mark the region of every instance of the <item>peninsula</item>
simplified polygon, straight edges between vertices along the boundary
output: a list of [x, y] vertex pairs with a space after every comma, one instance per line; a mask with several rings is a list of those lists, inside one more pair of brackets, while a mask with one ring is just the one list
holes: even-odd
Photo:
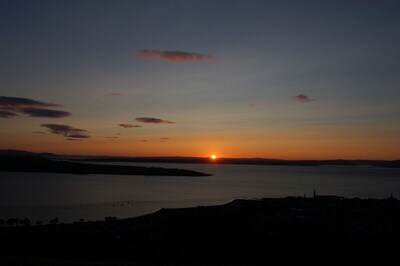
[[182, 169], [169, 168], [151, 167], [117, 165], [95, 164], [68, 161], [51, 158], [45, 155], [26, 153], [0, 153], [0, 172], [33, 172], [56, 173], [85, 174], [98, 174], [121, 175], [135, 175], [158, 176], [209, 176], [211, 175], [195, 171]]

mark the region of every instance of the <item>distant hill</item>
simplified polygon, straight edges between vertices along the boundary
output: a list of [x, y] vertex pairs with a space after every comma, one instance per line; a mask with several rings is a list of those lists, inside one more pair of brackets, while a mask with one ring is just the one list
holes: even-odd
[[177, 156], [171, 157], [134, 157], [112, 156], [87, 156], [65, 155], [60, 155], [49, 153], [35, 153], [19, 150], [0, 150], [0, 156], [32, 156], [37, 157], [37, 156], [49, 158], [61, 158], [65, 160], [88, 162], [90, 161], [95, 162], [123, 162], [156, 163], [180, 163], [203, 164], [232, 164], [255, 165], [276, 165], [299, 166], [314, 166], [331, 165], [354, 166], [370, 166], [387, 167], [400, 168], [400, 160], [394, 160], [390, 161], [386, 160], [346, 160], [342, 159], [330, 160], [288, 160], [264, 158], [219, 158], [215, 161], [210, 160], [208, 157], [181, 157]]
[[21, 150], [15, 150], [9, 149], [7, 150], [0, 150], [0, 157], [16, 156], [27, 157], [43, 157], [58, 156], [58, 155], [51, 153], [35, 153], [27, 151]]
[[92, 156], [94, 157], [86, 156], [88, 157], [76, 158], [74, 160], [85, 161], [108, 162], [142, 162], [149, 163], [153, 162], [160, 163], [181, 163], [204, 164], [232, 164], [255, 165], [276, 165], [299, 166], [313, 166], [332, 165], [355, 166], [360, 166], [364, 165], [384, 167], [393, 167], [400, 168], [400, 160], [389, 161], [379, 160], [345, 160], [341, 159], [333, 160], [283, 160], [277, 159], [255, 158], [220, 158], [215, 161], [211, 161], [210, 158], [198, 157], [124, 157]]

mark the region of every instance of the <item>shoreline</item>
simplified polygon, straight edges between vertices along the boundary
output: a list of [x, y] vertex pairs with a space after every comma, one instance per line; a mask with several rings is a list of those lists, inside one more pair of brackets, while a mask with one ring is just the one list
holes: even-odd
[[[339, 259], [359, 259], [359, 255], [388, 256], [387, 252], [396, 246], [391, 244], [400, 242], [400, 201], [392, 197], [385, 199], [372, 199], [344, 198], [336, 196], [317, 196], [310, 198], [301, 197], [267, 198], [254, 200], [238, 199], [222, 205], [172, 209], [162, 209], [153, 213], [137, 217], [118, 220], [108, 216], [105, 221], [79, 222], [68, 224], [60, 224], [54, 223], [49, 225], [0, 228], [1, 243], [0, 248], [0, 257], [56, 259], [79, 261], [112, 261], [121, 260], [129, 262], [162, 263], [226, 263], [263, 264], [269, 260], [283, 259], [290, 253], [299, 260], [307, 260], [310, 248], [316, 256], [328, 256]], [[37, 247], [32, 243], [40, 243]]]
[[117, 165], [95, 164], [87, 164], [80, 162], [75, 162], [60, 160], [54, 160], [39, 156], [36, 157], [32, 156], [2, 156], [0, 159], [0, 172], [31, 172], [54, 173], [81, 174], [85, 175], [90, 174], [124, 175], [164, 176], [210, 176], [212, 175], [196, 171], [183, 169], [169, 168], [135, 166]]

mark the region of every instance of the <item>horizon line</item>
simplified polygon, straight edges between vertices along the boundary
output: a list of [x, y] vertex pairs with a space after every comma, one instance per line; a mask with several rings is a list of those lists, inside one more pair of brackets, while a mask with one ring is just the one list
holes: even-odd
[[[212, 155], [203, 157], [204, 156], [184, 156], [180, 155], [160, 156], [155, 155], [153, 156], [145, 156], [123, 155], [100, 155], [78, 154], [80, 155], [74, 154], [63, 154], [41, 151], [43, 152], [35, 152], [27, 150], [9, 149], [0, 149], [0, 151], [19, 152], [23, 152], [35, 154], [52, 154], [58, 156], [94, 157], [102, 157], [125, 158], [149, 159], [154, 158], [170, 158], [193, 159], [210, 159]], [[352, 159], [339, 158], [329, 159], [288, 159], [265, 157], [217, 157], [216, 161], [221, 160], [265, 160], [288, 161], [400, 161], [400, 158], [396, 159], [360, 159], [362, 158]]]

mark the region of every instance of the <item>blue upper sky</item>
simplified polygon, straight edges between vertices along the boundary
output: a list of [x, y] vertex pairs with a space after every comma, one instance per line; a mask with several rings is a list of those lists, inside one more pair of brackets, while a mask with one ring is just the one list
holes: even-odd
[[[254, 150], [253, 144], [246, 142], [253, 135], [258, 137], [271, 132], [292, 132], [286, 141], [293, 142], [294, 136], [305, 136], [314, 129], [320, 142], [330, 136], [327, 127], [335, 127], [347, 139], [365, 138], [364, 146], [369, 142], [378, 147], [400, 147], [393, 136], [400, 132], [400, 86], [400, 1], [394, 1], [189, 1], [3, 1], [0, 6], [0, 96], [19, 97], [60, 104], [74, 114], [54, 123], [71, 125], [91, 132], [92, 138], [119, 133], [118, 123], [132, 123], [136, 117], [154, 117], [176, 121], [176, 125], [160, 127], [156, 132], [145, 127], [140, 133], [129, 131], [131, 137], [141, 139], [158, 134], [188, 143], [197, 140], [188, 138], [194, 132], [203, 140], [207, 131], [219, 132], [217, 139], [209, 139], [214, 144], [226, 134], [235, 133], [231, 140], [233, 144], [222, 147], [229, 156], [246, 146]], [[143, 50], [186, 52], [213, 56], [212, 60], [197, 62], [174, 62], [138, 56], [138, 51]], [[5, 135], [23, 131], [28, 133], [37, 130], [40, 124], [48, 123], [48, 119], [19, 117], [0, 120]], [[359, 144], [351, 156], [362, 157], [366, 148]], [[254, 152], [254, 156], [274, 157], [265, 146], [265, 152]], [[139, 147], [133, 154], [147, 154], [144, 147]], [[310, 101], [296, 101], [298, 95], [305, 95]], [[299, 152], [288, 157], [300, 157], [302, 145], [297, 143]], [[364, 130], [371, 130], [372, 135], [359, 136]], [[324, 156], [340, 156], [340, 150]], [[177, 148], [178, 155], [191, 153]], [[394, 152], [385, 157], [395, 157]], [[24, 142], [22, 148], [30, 146]]]

